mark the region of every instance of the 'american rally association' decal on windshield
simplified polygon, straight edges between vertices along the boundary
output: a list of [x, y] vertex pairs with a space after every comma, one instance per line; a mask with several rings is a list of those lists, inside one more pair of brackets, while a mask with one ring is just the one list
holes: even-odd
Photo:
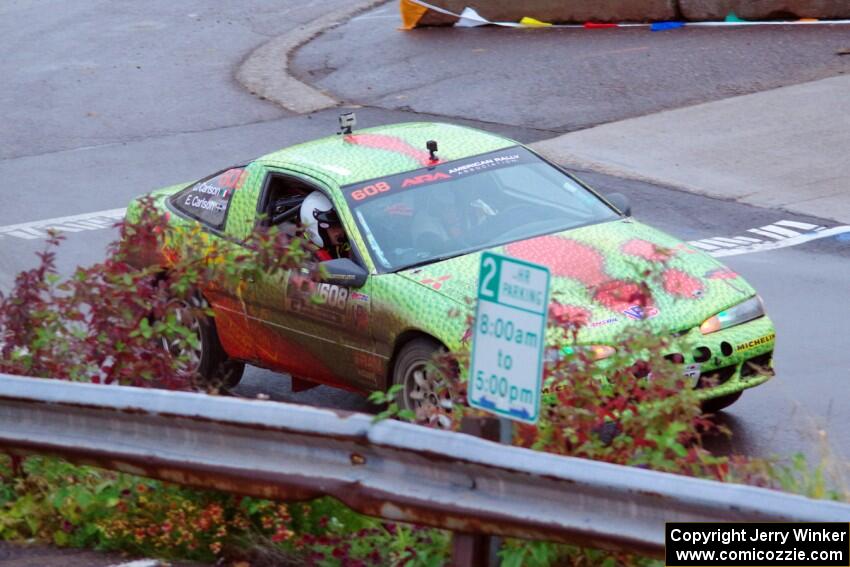
[[343, 191], [349, 202], [353, 205], [405, 189], [441, 183], [490, 170], [533, 161], [533, 157], [526, 149], [519, 147], [514, 147], [508, 149], [445, 163], [384, 178], [351, 185], [344, 187]]

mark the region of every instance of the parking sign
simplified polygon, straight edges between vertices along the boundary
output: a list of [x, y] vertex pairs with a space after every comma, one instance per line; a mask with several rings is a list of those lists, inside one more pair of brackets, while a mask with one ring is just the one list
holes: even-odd
[[481, 258], [472, 356], [468, 388], [468, 399], [471, 406], [508, 418], [529, 423], [536, 423], [539, 415], [542, 380], [542, 365], [548, 307], [550, 273], [547, 268], [500, 255], [485, 252]]

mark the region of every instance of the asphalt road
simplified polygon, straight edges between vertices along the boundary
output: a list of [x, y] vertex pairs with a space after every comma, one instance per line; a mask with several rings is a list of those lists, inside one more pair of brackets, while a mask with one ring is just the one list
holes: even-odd
[[[0, 108], [6, 120], [0, 143], [0, 226], [122, 207], [133, 197], [163, 185], [194, 179], [214, 170], [284, 146], [336, 131], [336, 110], [296, 117], [240, 90], [232, 78], [239, 61], [277, 29], [306, 19], [320, 11], [317, 3], [273, 5], [256, 1], [228, 11], [199, 2], [176, 5], [159, 1], [139, 9], [91, 1], [48, 11], [46, 2], [7, 3], [0, 7], [0, 49], [14, 56], [0, 61], [0, 67], [12, 88], [0, 92]], [[308, 45], [295, 59], [302, 67], [322, 49], [347, 59], [317, 68], [333, 70], [318, 82], [330, 90], [371, 87], [376, 98], [351, 100], [401, 109], [364, 108], [357, 111], [362, 126], [431, 118], [423, 110], [493, 121], [472, 124], [528, 142], [548, 137], [551, 129], [567, 129], [682, 104], [804, 80], [842, 71], [829, 52], [846, 41], [829, 29], [813, 38], [801, 33], [747, 32], [754, 51], [744, 55], [745, 37], [698, 31], [692, 39], [678, 32], [640, 36], [635, 32], [589, 32], [583, 41], [550, 33], [477, 30], [434, 30], [415, 35], [397, 33], [391, 17], [356, 20]], [[763, 295], [778, 326], [777, 379], [747, 394], [722, 417], [735, 433], [731, 441], [711, 440], [719, 450], [758, 455], [805, 453], [817, 457], [824, 429], [828, 443], [842, 459], [850, 455], [850, 438], [841, 427], [850, 404], [842, 389], [850, 364], [845, 338], [850, 310], [845, 294], [850, 276], [847, 242], [832, 238], [781, 250], [731, 257], [727, 262], [755, 285]], [[585, 176], [604, 191], [618, 190], [632, 196], [636, 216], [686, 240], [734, 234], [783, 219], [830, 224], [776, 210], [750, 207], [590, 173]], [[324, 387], [292, 395], [286, 379], [254, 368], [248, 372], [243, 391], [247, 396], [266, 391], [276, 398], [353, 409], [369, 409], [363, 398]], [[59, 256], [61, 271], [98, 260], [111, 236], [109, 229], [70, 233]], [[0, 288], [7, 289], [17, 271], [31, 265], [42, 242], [8, 236], [0, 237]], [[404, 71], [398, 62], [415, 49], [423, 63]], [[587, 58], [558, 56], [561, 42], [567, 42]], [[701, 56], [679, 54], [676, 37], [688, 47]], [[471, 73], [479, 56], [490, 61], [481, 72]], [[391, 103], [390, 94], [408, 96], [404, 104]], [[494, 55], [490, 44], [514, 46]], [[631, 88], [630, 78], [643, 80], [644, 88]], [[574, 85], [552, 79], [578, 78]], [[431, 72], [435, 81], [418, 80]], [[652, 62], [639, 65], [638, 54]]]
[[404, 32], [396, 30], [400, 23], [394, 3], [372, 10], [331, 31], [300, 49], [294, 58], [295, 75], [334, 94], [338, 99], [363, 105], [431, 113], [566, 132], [616, 120], [832, 76], [850, 72], [850, 57], [837, 54], [850, 46], [847, 26], [776, 26], [745, 28], [688, 28], [657, 33], [638, 28], [591, 30], [578, 29], [425, 28]]

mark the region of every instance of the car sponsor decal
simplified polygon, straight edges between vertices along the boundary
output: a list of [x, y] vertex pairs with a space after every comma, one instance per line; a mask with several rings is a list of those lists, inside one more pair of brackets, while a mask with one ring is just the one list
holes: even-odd
[[461, 176], [479, 172], [483, 170], [496, 167], [512, 165], [524, 162], [523, 155], [517, 152], [500, 152], [500, 155], [475, 160], [468, 163], [462, 163], [453, 167], [448, 170], [448, 175]]
[[389, 184], [383, 181], [379, 181], [362, 187], [351, 192], [351, 198], [356, 201], [360, 201], [372, 196], [389, 191], [391, 187]]
[[[435, 185], [451, 181], [459, 177], [480, 172], [487, 169], [499, 168], [532, 161], [533, 155], [517, 147], [507, 149], [450, 162], [431, 162], [426, 151], [421, 152], [428, 158], [421, 164], [429, 167], [382, 178], [378, 178], [343, 187], [343, 192], [349, 202], [353, 206], [403, 190], [412, 189], [428, 185]], [[387, 147], [382, 149], [400, 148], [384, 138], [395, 139], [387, 136], [366, 138], [368, 147], [376, 147], [385, 143]], [[405, 155], [421, 151], [406, 145]], [[359, 138], [373, 135], [354, 135], [345, 138]], [[390, 215], [393, 211], [387, 211]]]
[[294, 313], [298, 313], [310, 318], [340, 324], [345, 321], [346, 308], [348, 303], [349, 292], [348, 288], [331, 284], [315, 282], [310, 276], [293, 273], [290, 277], [286, 291], [286, 309]]
[[402, 182], [401, 187], [404, 188], [414, 185], [419, 185], [424, 183], [428, 183], [436, 181], [451, 179], [451, 175], [441, 172], [434, 173], [426, 173], [407, 178]]
[[739, 352], [752, 349], [754, 348], [774, 341], [775, 337], [775, 333], [771, 333], [771, 334], [749, 341], [741, 343], [736, 346], [736, 352]]
[[619, 320], [615, 316], [610, 318], [604, 319], [596, 321], [591, 322], [588, 327], [595, 328], [615, 323]]
[[628, 317], [635, 320], [641, 320], [650, 319], [657, 316], [660, 312], [658, 308], [650, 306], [645, 308], [638, 305], [634, 305], [624, 310], [623, 313]]
[[210, 178], [198, 182], [178, 193], [171, 201], [180, 211], [194, 218], [217, 228], [223, 225], [227, 208], [233, 193], [241, 187], [248, 175], [245, 168], [231, 168]]

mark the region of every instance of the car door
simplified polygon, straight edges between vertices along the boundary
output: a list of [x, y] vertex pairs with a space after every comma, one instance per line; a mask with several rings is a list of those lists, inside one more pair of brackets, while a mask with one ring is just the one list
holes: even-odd
[[[234, 218], [255, 198], [251, 196], [252, 184], [257, 184], [256, 167], [252, 164], [247, 166], [235, 166], [219, 172], [190, 185], [170, 199], [168, 206], [183, 216], [196, 220], [203, 229], [205, 237], [213, 241], [227, 253], [229, 248], [237, 253], [240, 239], [234, 238], [231, 232]], [[214, 312], [216, 329], [222, 346], [229, 356], [241, 360], [249, 361], [255, 358], [253, 344], [245, 339], [248, 335], [248, 324], [241, 296], [241, 287], [223, 279], [211, 283], [203, 290], [203, 295]]]
[[[356, 390], [371, 391], [376, 385], [381, 366], [375, 355], [370, 323], [371, 309], [370, 278], [359, 288], [316, 281], [305, 268], [273, 274], [262, 274], [248, 283], [244, 294], [246, 314], [259, 365], [309, 381], [325, 383]], [[269, 194], [282, 187], [295, 190], [329, 192], [328, 188], [317, 180], [295, 172], [283, 170], [268, 170], [258, 202], [259, 218], [268, 218], [273, 197]]]

